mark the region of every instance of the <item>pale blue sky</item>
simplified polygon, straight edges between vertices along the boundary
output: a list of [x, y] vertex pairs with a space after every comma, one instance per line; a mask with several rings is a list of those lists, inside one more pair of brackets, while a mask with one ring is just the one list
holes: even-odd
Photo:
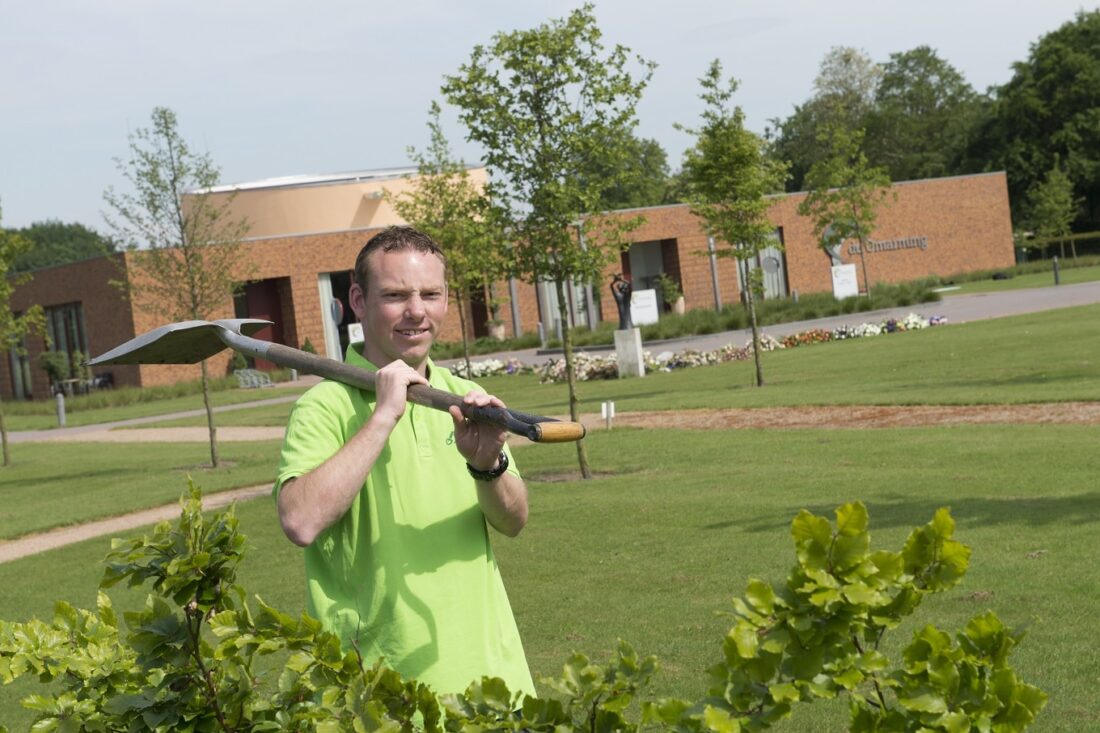
[[[108, 185], [122, 185], [112, 159], [126, 153], [128, 131], [146, 125], [152, 108], [161, 104], [177, 111], [184, 137], [219, 163], [225, 184], [286, 175], [327, 173], [405, 165], [407, 145], [424, 146], [426, 114], [445, 74], [454, 73], [476, 43], [486, 43], [495, 31], [529, 27], [565, 14], [579, 2], [540, 0], [405, 0], [383, 3], [374, 1], [206, 0], [0, 0], [0, 201], [5, 226], [16, 227], [47, 218], [78, 221], [104, 231], [102, 193]], [[768, 119], [786, 116], [809, 96], [820, 60], [832, 45], [856, 46], [878, 61], [921, 44], [931, 45], [979, 90], [1008, 81], [1012, 62], [1025, 59], [1031, 44], [1087, 6], [1072, 0], [905, 0], [680, 0], [660, 3], [631, 0], [599, 0], [595, 12], [608, 44], [621, 43], [659, 64], [639, 109], [639, 134], [661, 141], [675, 170], [689, 140], [673, 123], [694, 124], [700, 109], [697, 80], [713, 57], [742, 82], [737, 97], [752, 127], [761, 132]], [[479, 156], [450, 114], [448, 133], [457, 152], [473, 163]]]

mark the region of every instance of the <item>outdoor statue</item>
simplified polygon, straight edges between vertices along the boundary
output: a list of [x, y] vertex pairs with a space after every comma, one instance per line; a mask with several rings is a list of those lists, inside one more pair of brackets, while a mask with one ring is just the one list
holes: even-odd
[[630, 309], [632, 290], [632, 285], [630, 281], [625, 279], [620, 272], [613, 277], [610, 287], [618, 309], [619, 317], [619, 330], [628, 330], [633, 328]]

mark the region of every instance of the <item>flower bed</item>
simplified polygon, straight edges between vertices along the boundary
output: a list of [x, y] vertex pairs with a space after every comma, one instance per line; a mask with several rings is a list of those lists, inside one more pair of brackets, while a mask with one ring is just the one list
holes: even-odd
[[[813, 329], [789, 335], [779, 340], [769, 335], [761, 335], [761, 350], [770, 351], [832, 341], [861, 338], [921, 329], [947, 323], [947, 318], [936, 315], [927, 320], [917, 314], [911, 313], [903, 319], [890, 319], [877, 323], [866, 323], [855, 326], [842, 326], [833, 330]], [[751, 359], [754, 352], [751, 340], [741, 347], [730, 344], [711, 351], [686, 350], [679, 352], [663, 352], [655, 357], [648, 352], [643, 353], [646, 372], [664, 371]], [[494, 359], [471, 363], [472, 378], [535, 372], [543, 383], [566, 381], [566, 367], [564, 358], [550, 360], [541, 367], [536, 368], [524, 365], [514, 358], [504, 362]], [[616, 354], [599, 355], [577, 352], [573, 358], [578, 381], [618, 378]], [[465, 363], [460, 363], [451, 368], [455, 374], [465, 377]]]

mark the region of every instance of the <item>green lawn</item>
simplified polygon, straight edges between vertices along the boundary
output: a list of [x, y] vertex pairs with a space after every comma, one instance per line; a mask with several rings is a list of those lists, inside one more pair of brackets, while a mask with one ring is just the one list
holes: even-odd
[[[958, 289], [944, 292], [945, 297], [956, 295], [1003, 291], [1030, 288], [1054, 286], [1053, 270], [1045, 272], [1018, 275], [1006, 280], [994, 280], [990, 279], [960, 283]], [[1059, 282], [1064, 285], [1100, 280], [1100, 266], [1073, 268], [1060, 268]]]
[[[779, 581], [793, 560], [788, 523], [802, 506], [824, 514], [843, 501], [859, 499], [868, 503], [875, 545], [897, 549], [910, 529], [927, 521], [938, 506], [950, 505], [959, 525], [958, 538], [974, 548], [970, 572], [960, 587], [928, 603], [902, 631], [903, 637], [929, 621], [953, 630], [973, 615], [992, 609], [1013, 626], [1030, 625], [1029, 635], [1014, 657], [1020, 675], [1052, 695], [1035, 731], [1083, 731], [1100, 727], [1100, 648], [1093, 644], [1095, 599], [1100, 592], [1093, 548], [1100, 518], [1098, 428], [1078, 426], [966, 426], [879, 430], [731, 431], [706, 432], [617, 430], [592, 434], [589, 444], [598, 479], [588, 482], [560, 480], [576, 468], [572, 446], [534, 446], [517, 449], [517, 459], [531, 485], [531, 523], [518, 539], [493, 538], [535, 678], [556, 673], [571, 649], [604, 658], [620, 637], [663, 660], [653, 694], [697, 696], [705, 689], [705, 669], [718, 654], [729, 620], [718, 616], [751, 575]], [[60, 597], [91, 606], [108, 540], [103, 538], [0, 566], [0, 618], [19, 620], [47, 614]], [[297, 612], [303, 603], [301, 554], [281, 536], [270, 500], [257, 500], [239, 508], [251, 549], [242, 582], [278, 607]], [[841, 731], [843, 706], [817, 703], [780, 731]], [[14, 730], [26, 729], [29, 719], [14, 702], [35, 689], [30, 683], [0, 689], [0, 718]], [[138, 602], [133, 592], [112, 591], [118, 608]], [[179, 478], [165, 482], [178, 495], [185, 483]]]
[[189, 474], [209, 492], [273, 482], [280, 444], [270, 442], [223, 442], [218, 445], [222, 464], [216, 471], [209, 468], [209, 448], [207, 443], [143, 443], [139, 444], [53, 443], [25, 443], [12, 446], [13, 465], [0, 470], [0, 541], [62, 525], [78, 523], [169, 503], [177, 498]]

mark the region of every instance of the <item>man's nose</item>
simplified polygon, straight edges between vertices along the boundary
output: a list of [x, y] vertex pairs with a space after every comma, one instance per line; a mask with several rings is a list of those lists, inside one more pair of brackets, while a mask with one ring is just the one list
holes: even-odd
[[413, 318], [419, 318], [423, 316], [425, 312], [424, 302], [419, 295], [414, 294], [406, 301], [406, 316]]

